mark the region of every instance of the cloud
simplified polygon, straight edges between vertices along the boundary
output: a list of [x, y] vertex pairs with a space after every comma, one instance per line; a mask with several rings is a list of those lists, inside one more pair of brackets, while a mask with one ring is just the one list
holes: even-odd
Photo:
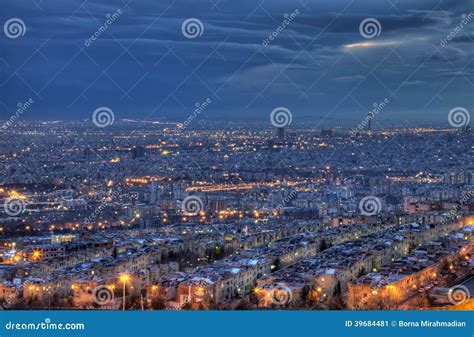
[[345, 76], [341, 76], [334, 78], [335, 81], [344, 82], [360, 81], [361, 80], [365, 78], [365, 76], [361, 75], [349, 75]]
[[[440, 43], [460, 22], [462, 14], [470, 10], [465, 2], [455, 1], [423, 0], [418, 1], [398, 0], [394, 9], [383, 1], [352, 2], [348, 0], [303, 3], [287, 0], [265, 1], [221, 1], [215, 6], [208, 0], [155, 1], [147, 0], [125, 4], [119, 0], [106, 2], [95, 0], [69, 2], [53, 0], [41, 3], [42, 10], [21, 2], [10, 2], [4, 5], [3, 21], [10, 17], [22, 17], [27, 25], [27, 34], [21, 39], [0, 39], [2, 59], [11, 66], [4, 68], [7, 81], [0, 89], [6, 105], [13, 106], [25, 96], [38, 98], [37, 108], [45, 118], [86, 118], [93, 107], [115, 104], [124, 116], [142, 118], [157, 107], [154, 117], [175, 118], [204, 97], [214, 98], [216, 103], [210, 107], [205, 116], [233, 117], [237, 115], [253, 116], [278, 104], [293, 107], [305, 115], [325, 114], [334, 110], [335, 119], [354, 113], [345, 99], [348, 93], [368, 106], [399, 86], [396, 99], [391, 104], [394, 110], [421, 107], [435, 93], [432, 87], [444, 87], [445, 100], [432, 108], [435, 116], [445, 120], [444, 111], [450, 106], [473, 106], [469, 100], [467, 80], [474, 82], [471, 61], [474, 51], [465, 45], [473, 40], [474, 23], [468, 25], [443, 48]], [[382, 26], [381, 35], [374, 39], [364, 39], [359, 32], [359, 22], [368, 17], [378, 18]], [[187, 39], [181, 32], [182, 21], [194, 16], [203, 22], [204, 31], [198, 39]], [[84, 41], [102, 26], [107, 15], [120, 8], [124, 13], [89, 47], [84, 47]], [[285, 13], [291, 13], [297, 8], [302, 12], [266, 48], [261, 41], [283, 23]], [[463, 83], [466, 92], [465, 99], [455, 94]], [[448, 97], [457, 97], [452, 103]], [[345, 109], [334, 109], [339, 105]]]

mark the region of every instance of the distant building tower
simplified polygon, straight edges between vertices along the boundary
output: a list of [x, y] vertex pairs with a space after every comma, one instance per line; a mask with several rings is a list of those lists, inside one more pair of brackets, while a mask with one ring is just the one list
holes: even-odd
[[88, 158], [92, 156], [92, 149], [90, 147], [86, 147], [83, 152], [84, 156], [84, 157]]
[[131, 153], [132, 159], [140, 158], [145, 156], [145, 148], [142, 146], [139, 146], [132, 148]]
[[372, 122], [371, 122], [374, 115], [375, 114], [371, 111], [369, 111], [368, 114], [367, 119], [368, 117], [368, 133], [371, 134], [372, 134]]
[[153, 181], [150, 185], [150, 189], [149, 194], [150, 192], [149, 200], [150, 204], [155, 204], [157, 199], [157, 185], [156, 181]]
[[209, 209], [217, 213], [226, 209], [227, 205], [227, 203], [225, 199], [211, 199], [209, 202]]
[[285, 137], [285, 132], [284, 127], [278, 127], [276, 132], [278, 142], [279, 141], [284, 141]]

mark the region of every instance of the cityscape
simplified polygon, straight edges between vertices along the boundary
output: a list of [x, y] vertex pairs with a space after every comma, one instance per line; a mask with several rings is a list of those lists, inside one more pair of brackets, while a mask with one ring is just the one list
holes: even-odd
[[296, 310], [465, 308], [471, 305], [474, 216], [472, 203], [473, 161], [472, 131], [467, 128], [389, 128], [384, 130], [320, 129], [299, 126], [250, 125], [244, 122], [222, 123], [207, 122], [198, 127], [185, 129], [182, 123], [116, 121], [112, 127], [98, 128], [90, 121], [68, 122], [19, 122], [2, 132], [2, 200], [0, 236], [0, 297], [4, 309], [211, 310], [281, 309]]
[[[474, 310], [474, 140], [472, 128], [474, 73], [474, 13], [468, 0], [342, 0], [320, 1], [259, 0], [61, 1], [7, 1], [0, 16], [0, 189], [0, 309], [8, 319], [0, 319], [0, 330], [29, 329], [25, 312], [50, 310], [39, 324], [56, 324], [62, 311], [74, 311], [73, 327], [109, 329], [108, 333], [151, 330], [151, 314], [173, 315], [151, 311], [194, 311], [180, 332], [195, 336], [211, 335], [186, 332], [192, 319], [201, 319], [197, 311], [234, 311], [231, 319], [244, 325], [279, 310], [270, 325], [280, 328], [279, 318], [296, 320], [284, 326], [298, 336], [297, 321], [306, 323], [304, 313], [293, 316], [290, 311], [311, 311], [328, 330], [351, 329], [359, 311], [371, 311], [389, 332], [405, 325], [374, 311], [396, 310], [398, 315], [432, 313], [427, 327], [450, 327], [472, 333], [472, 322], [462, 321], [461, 311]], [[88, 310], [127, 318], [108, 325], [87, 320]], [[259, 312], [240, 321], [240, 310]], [[324, 317], [336, 310], [338, 323]], [[175, 328], [172, 319], [159, 321]], [[252, 336], [264, 336], [257, 328]]]

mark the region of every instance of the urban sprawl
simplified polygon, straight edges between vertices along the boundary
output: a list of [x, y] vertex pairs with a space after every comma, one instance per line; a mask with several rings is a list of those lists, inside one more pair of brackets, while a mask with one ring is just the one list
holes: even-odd
[[474, 287], [472, 254], [474, 233], [474, 155], [472, 131], [467, 128], [386, 128], [353, 130], [349, 128], [320, 129], [309, 126], [274, 127], [257, 123], [192, 121], [185, 127], [165, 121], [145, 122], [120, 120], [105, 128], [96, 127], [90, 121], [70, 122], [16, 122], [3, 129], [0, 138], [0, 302], [2, 309], [211, 310], [279, 309], [294, 310], [467, 308]]

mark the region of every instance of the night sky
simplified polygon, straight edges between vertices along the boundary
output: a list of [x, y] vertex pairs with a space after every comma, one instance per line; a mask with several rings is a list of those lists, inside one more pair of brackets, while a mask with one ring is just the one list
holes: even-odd
[[[26, 25], [25, 35], [10, 39], [2, 30], [0, 38], [1, 85], [0, 90], [0, 119], [6, 119], [14, 113], [18, 103], [33, 99], [34, 103], [20, 118], [27, 120], [70, 120], [90, 118], [96, 108], [104, 106], [114, 110], [115, 118], [160, 119], [181, 120], [191, 114], [196, 104], [208, 99], [212, 102], [202, 114], [202, 118], [219, 120], [268, 119], [270, 112], [279, 105], [290, 109], [295, 123], [313, 118], [320, 121], [357, 120], [364, 118], [374, 103], [389, 99], [390, 103], [376, 116], [381, 120], [434, 121], [446, 124], [448, 112], [455, 107], [463, 107], [474, 112], [473, 88], [474, 82], [474, 12], [473, 2], [466, 0], [376, 0], [358, 1], [336, 0], [326, 1], [240, 0], [143, 0], [139, 1], [53, 0], [2, 0], [1, 24], [12, 18], [20, 18]], [[378, 37], [364, 38], [359, 29], [360, 23], [367, 18], [377, 19], [381, 27]], [[186, 37], [182, 30], [183, 21], [196, 17], [204, 28], [191, 38]], [[93, 41], [85, 42], [104, 25], [107, 14], [119, 16]], [[458, 25], [463, 25], [448, 41], [442, 42]], [[284, 19], [293, 13], [293, 19], [281, 30]], [[273, 40], [264, 42], [272, 32], [278, 32]]]

